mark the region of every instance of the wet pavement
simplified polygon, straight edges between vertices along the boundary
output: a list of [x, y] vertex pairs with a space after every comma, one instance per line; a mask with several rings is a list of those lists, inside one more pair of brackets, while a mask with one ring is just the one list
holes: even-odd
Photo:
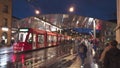
[[[59, 47], [60, 46], [56, 47], [53, 47], [45, 49], [42, 49], [34, 51], [27, 52], [21, 53], [13, 53], [13, 51], [12, 47], [6, 47], [0, 48], [0, 68], [82, 68], [81, 65], [81, 59], [75, 54], [70, 54], [70, 50], [68, 49], [69, 50]], [[86, 60], [85, 61], [84, 68], [98, 68], [97, 64], [94, 62], [93, 55], [91, 53], [91, 47], [89, 47]]]
[[[13, 47], [4, 47], [0, 48], [0, 68], [39, 68], [46, 67], [53, 63], [55, 62], [57, 58], [62, 56], [68, 54], [69, 50], [68, 52], [68, 48], [67, 50], [58, 46], [57, 47], [53, 47], [44, 49], [34, 50], [36, 51], [25, 52], [17, 53], [13, 53]], [[54, 62], [53, 61], [54, 59]]]
[[13, 47], [11, 46], [9, 47], [0, 47], [0, 55], [9, 53], [13, 53]]
[[11, 56], [13, 55], [13, 51], [12, 46], [10, 47], [1, 47], [0, 50], [0, 68], [8, 68], [10, 67], [6, 67], [8, 66], [12, 67], [11, 60]]

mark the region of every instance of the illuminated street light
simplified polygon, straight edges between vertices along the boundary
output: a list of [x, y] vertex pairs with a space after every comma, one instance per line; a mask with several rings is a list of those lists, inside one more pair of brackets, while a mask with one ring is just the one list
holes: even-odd
[[40, 11], [39, 10], [35, 10], [35, 14], [38, 14], [36, 15], [40, 14]]
[[69, 12], [74, 12], [74, 7], [72, 5], [69, 9]]

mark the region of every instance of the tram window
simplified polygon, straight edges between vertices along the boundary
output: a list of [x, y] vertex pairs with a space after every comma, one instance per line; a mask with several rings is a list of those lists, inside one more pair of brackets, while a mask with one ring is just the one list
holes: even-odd
[[20, 37], [20, 41], [23, 41], [23, 34], [21, 34]]
[[33, 42], [36, 42], [36, 34], [33, 34]]
[[24, 42], [26, 37], [28, 33], [26, 32], [19, 32], [19, 36], [18, 40], [21, 42]]
[[49, 44], [52, 40], [51, 35], [48, 35], [47, 41]]
[[33, 40], [32, 37], [32, 33], [30, 33], [27, 41], [28, 43], [32, 44]]
[[54, 36], [51, 36], [51, 42], [54, 42]]
[[60, 41], [60, 37], [58, 37], [58, 41]]
[[43, 44], [44, 42], [44, 35], [38, 35], [38, 44]]
[[57, 41], [57, 37], [56, 36], [52, 36], [53, 38], [52, 37], [54, 43], [55, 42]]

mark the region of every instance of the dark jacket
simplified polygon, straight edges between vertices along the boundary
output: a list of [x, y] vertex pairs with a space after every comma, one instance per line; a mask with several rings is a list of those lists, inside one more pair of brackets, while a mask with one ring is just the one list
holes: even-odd
[[114, 47], [115, 48], [111, 48], [106, 54], [104, 59], [103, 68], [120, 68], [120, 50], [118, 48]]
[[78, 47], [78, 52], [86, 55], [87, 51], [87, 46], [84, 44], [80, 44]]

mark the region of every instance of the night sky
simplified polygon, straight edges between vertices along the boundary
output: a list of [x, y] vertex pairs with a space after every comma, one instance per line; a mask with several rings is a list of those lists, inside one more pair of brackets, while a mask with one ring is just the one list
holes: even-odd
[[[115, 20], [116, 18], [117, 9], [116, 8], [116, 0], [13, 0], [13, 16], [20, 18], [24, 18], [32, 16], [35, 16], [35, 9], [37, 9], [41, 11], [41, 14], [73, 14], [83, 16], [97, 18], [103, 20]], [[71, 5], [73, 5], [75, 8], [75, 12], [71, 13], [68, 10]]]

